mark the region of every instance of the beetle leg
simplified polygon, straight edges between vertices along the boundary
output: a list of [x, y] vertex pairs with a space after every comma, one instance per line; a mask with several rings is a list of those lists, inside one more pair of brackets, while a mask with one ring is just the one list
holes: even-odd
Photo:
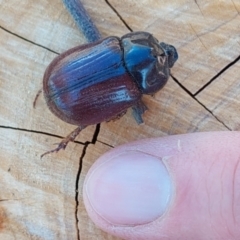
[[73, 131], [61, 141], [58, 145], [58, 147], [52, 150], [46, 152], [41, 155], [41, 158], [46, 155], [50, 153], [57, 152], [62, 149], [64, 150], [69, 142], [72, 141], [76, 140], [75, 139], [81, 131], [82, 130], [87, 126], [80, 126]]
[[33, 103], [33, 106], [35, 109], [36, 105], [37, 100], [42, 92], [42, 89], [40, 89], [36, 95]]
[[143, 119], [142, 118], [142, 114], [147, 110], [148, 110], [147, 106], [141, 101], [139, 101], [136, 105], [132, 107], [133, 112], [133, 116], [137, 123], [139, 124], [144, 123]]

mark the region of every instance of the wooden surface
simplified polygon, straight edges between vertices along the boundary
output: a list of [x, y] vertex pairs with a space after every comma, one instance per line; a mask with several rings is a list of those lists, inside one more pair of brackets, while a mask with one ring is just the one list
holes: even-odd
[[93, 162], [102, 154], [112, 147], [138, 139], [201, 131], [240, 130], [240, 0], [227, 1], [181, 0], [176, 1], [132, 0], [119, 1], [115, 0], [103, 1], [83, 0], [84, 4], [104, 37], [111, 35], [120, 36], [132, 30], [142, 30], [151, 32], [160, 40], [176, 46], [180, 58], [172, 70], [174, 78], [170, 78], [165, 88], [153, 97], [144, 96], [144, 100], [150, 110], [144, 114], [145, 125], [138, 126], [132, 117], [130, 111], [118, 121], [101, 124], [97, 140], [92, 141], [96, 126], [91, 126], [84, 130], [77, 139], [78, 142], [69, 144], [66, 150], [40, 159], [42, 153], [52, 148], [54, 144], [69, 133], [75, 127], [61, 121], [51, 114], [41, 96], [34, 110], [32, 106], [35, 95], [42, 85], [42, 78], [45, 68], [58, 53], [85, 42], [84, 38], [63, 6], [61, 0], [22, 0], [0, 0], [0, 138], [1, 142], [0, 151], [1, 160], [0, 167], [0, 239], [117, 239], [96, 228], [87, 215], [82, 200], [82, 187], [85, 175]]

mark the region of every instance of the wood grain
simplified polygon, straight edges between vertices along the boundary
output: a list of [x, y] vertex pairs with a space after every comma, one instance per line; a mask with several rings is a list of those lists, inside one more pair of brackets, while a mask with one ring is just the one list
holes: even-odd
[[[22, 1], [18, 0], [0, 0], [1, 9], [0, 22], [2, 27], [26, 39], [59, 53], [63, 52], [72, 47], [85, 43], [86, 41], [82, 33], [77, 28], [73, 20], [63, 5], [61, 0], [55, 0], [50, 2], [46, 0], [32, 1], [34, 0], [26, 0]], [[104, 0], [96, 1], [87, 1], [83, 1], [86, 8], [104, 37], [111, 35], [118, 35], [120, 36], [126, 33], [126, 28], [120, 20], [107, 4]]]
[[[42, 88], [41, 82], [43, 74], [49, 62], [57, 55], [51, 52], [29, 43], [0, 29], [1, 36], [0, 41], [1, 46], [0, 57], [2, 60], [0, 64], [1, 86], [0, 90], [1, 102], [1, 113], [0, 117], [1, 121], [1, 125], [30, 130], [49, 133], [58, 135], [65, 136], [75, 128], [74, 126], [65, 123], [59, 120], [47, 109], [42, 94], [37, 102], [36, 110], [33, 107], [33, 102], [37, 92]], [[91, 127], [82, 132], [78, 140], [83, 142], [91, 140], [95, 127]]]
[[213, 82], [203, 91], [197, 95], [197, 99], [207, 106], [210, 111], [222, 122], [231, 130], [240, 130], [240, 61], [239, 61], [226, 71], [217, 79]]
[[222, 1], [214, 0], [208, 1], [200, 0], [156, 1], [147, 1], [143, 0], [137, 1], [124, 1], [111, 0], [110, 2], [123, 17], [128, 24], [134, 31], [143, 30], [154, 33], [159, 40], [168, 42], [177, 47], [180, 58], [176, 65], [174, 72], [180, 82], [193, 94], [196, 92], [227, 65], [239, 56], [239, 51], [240, 11], [240, 2], [236, 0], [234, 1]]
[[0, 151], [1, 160], [0, 169], [0, 239], [117, 239], [96, 228], [87, 215], [82, 199], [82, 187], [87, 171], [98, 157], [112, 147], [138, 139], [201, 131], [239, 130], [240, 77], [240, 4], [239, 0], [225, 1], [181, 0], [177, 1], [129, 0], [118, 1], [114, 0], [104, 1], [83, 0], [83, 2], [103, 36], [115, 35], [120, 36], [132, 30], [136, 31], [141, 30], [152, 32], [159, 40], [172, 44], [178, 48], [179, 60], [172, 70], [174, 78], [170, 78], [165, 88], [153, 96], [144, 96], [143, 100], [149, 109], [144, 115], [145, 124], [138, 126], [131, 115], [131, 110], [118, 121], [101, 124], [100, 132], [94, 137], [95, 126], [88, 127], [79, 136], [77, 140], [82, 143], [70, 143], [66, 150], [40, 159], [40, 155], [53, 147], [53, 143], [57, 142], [76, 127], [65, 123], [53, 116], [48, 109], [41, 95], [34, 110], [32, 106], [35, 95], [42, 85], [42, 77], [47, 66], [58, 53], [85, 42], [85, 38], [79, 31], [60, 0], [38, 0], [0, 0], [0, 138], [1, 142]]
[[79, 163], [79, 155], [82, 151], [83, 145], [77, 144], [73, 144], [64, 152], [56, 158], [48, 158], [40, 159], [39, 155], [48, 149], [50, 141], [56, 141], [53, 137], [49, 137], [39, 134], [9, 129], [0, 128], [1, 152], [1, 157], [0, 174], [1, 178], [0, 185], [1, 190], [0, 201], [0, 239], [77, 239], [76, 222], [75, 213], [76, 209], [75, 198], [75, 186]]

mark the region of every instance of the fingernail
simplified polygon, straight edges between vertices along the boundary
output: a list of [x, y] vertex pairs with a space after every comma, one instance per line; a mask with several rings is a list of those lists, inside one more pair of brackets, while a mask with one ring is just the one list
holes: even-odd
[[90, 204], [97, 214], [110, 223], [114, 225], [136, 225], [145, 224], [153, 221], [162, 216], [168, 207], [172, 193], [172, 183], [167, 168], [160, 158], [140, 152], [134, 151], [128, 151], [109, 160], [103, 163], [94, 170], [87, 179], [85, 185], [86, 194]]

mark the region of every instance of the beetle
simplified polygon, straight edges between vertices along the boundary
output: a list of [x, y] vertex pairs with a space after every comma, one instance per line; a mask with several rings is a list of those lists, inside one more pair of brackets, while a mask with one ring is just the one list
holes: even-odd
[[[56, 148], [41, 155], [42, 158], [46, 153], [57, 152], [61, 149], [65, 149], [69, 141], [73, 141], [81, 131], [85, 127], [107, 121], [117, 119], [126, 113], [127, 109], [131, 107], [133, 111], [133, 116], [138, 124], [143, 123], [142, 114], [148, 109], [141, 99], [143, 94], [147, 94], [151, 95], [160, 90], [166, 83], [170, 74], [170, 70], [178, 58], [177, 50], [173, 46], [157, 40], [152, 34], [145, 32], [132, 32], [120, 37], [113, 36], [102, 39], [100, 33], [83, 6], [81, 1], [71, 0], [63, 0], [64, 4], [89, 43], [71, 49], [61, 54], [54, 59], [46, 69], [43, 79], [43, 91], [46, 102], [51, 112], [64, 121], [71, 124], [79, 126], [75, 130], [62, 140]], [[39, 91], [34, 102], [34, 106], [39, 95], [41, 91]]]
[[114, 36], [105, 38], [94, 43], [85, 44], [71, 49], [56, 57], [48, 67], [45, 72], [43, 80], [43, 91], [46, 102], [50, 110], [59, 118], [68, 123], [79, 126], [61, 142], [57, 148], [43, 154], [42, 156], [48, 153], [64, 149], [69, 141], [73, 141], [80, 131], [89, 125], [92, 125], [119, 118], [131, 107], [133, 111], [133, 116], [138, 124], [143, 123], [142, 115], [147, 108], [141, 100], [143, 94], [153, 94], [160, 90], [166, 83], [169, 77], [170, 71], [178, 57], [175, 47], [159, 41], [151, 34], [146, 32], [133, 32], [125, 35], [120, 38]]

